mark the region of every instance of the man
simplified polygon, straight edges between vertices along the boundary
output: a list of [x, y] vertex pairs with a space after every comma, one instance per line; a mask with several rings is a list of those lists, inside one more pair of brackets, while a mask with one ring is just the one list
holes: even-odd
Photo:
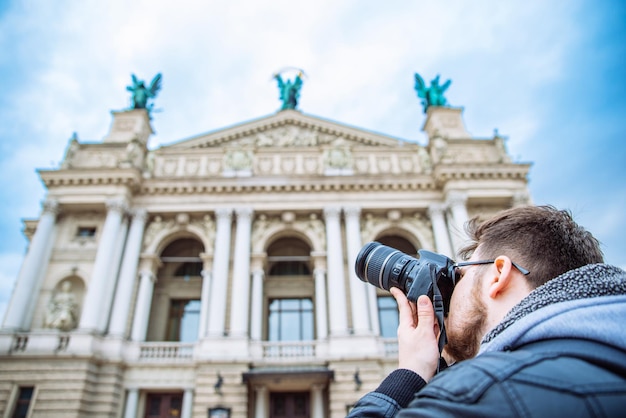
[[399, 368], [390, 374], [375, 391], [364, 396], [351, 411], [350, 417], [429, 417], [626, 416], [626, 271], [604, 264], [598, 241], [587, 231], [575, 223], [569, 213], [549, 206], [527, 206], [506, 210], [481, 224], [475, 219], [469, 222], [467, 228], [472, 244], [462, 250], [460, 255], [468, 261], [459, 264], [459, 278], [452, 296], [446, 327], [448, 343], [444, 351], [447, 360], [454, 359], [456, 363], [435, 376], [439, 355], [437, 344], [438, 327], [430, 300], [421, 295], [416, 304], [410, 303], [399, 289], [391, 289], [399, 307], [398, 345], [399, 353]]

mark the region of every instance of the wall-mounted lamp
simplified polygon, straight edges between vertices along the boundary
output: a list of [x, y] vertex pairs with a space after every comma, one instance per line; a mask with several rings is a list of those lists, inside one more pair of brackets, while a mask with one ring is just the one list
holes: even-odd
[[216, 394], [222, 395], [222, 393], [221, 389], [223, 385], [223, 378], [219, 372], [218, 371], [216, 383], [214, 385], [214, 390]]
[[357, 368], [353, 378], [355, 383], [355, 391], [359, 391], [361, 387], [362, 383], [362, 381], [360, 377], [358, 368]]

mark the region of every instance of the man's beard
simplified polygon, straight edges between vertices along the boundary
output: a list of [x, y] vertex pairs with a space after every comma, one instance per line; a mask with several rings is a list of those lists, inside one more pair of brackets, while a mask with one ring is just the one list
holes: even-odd
[[446, 328], [447, 334], [448, 342], [444, 350], [446, 354], [457, 362], [475, 357], [479, 350], [480, 346], [480, 342], [485, 331], [486, 317], [486, 306], [480, 297], [480, 280], [474, 280], [471, 295], [470, 307], [463, 314], [464, 317], [461, 324], [457, 324], [454, 329]]

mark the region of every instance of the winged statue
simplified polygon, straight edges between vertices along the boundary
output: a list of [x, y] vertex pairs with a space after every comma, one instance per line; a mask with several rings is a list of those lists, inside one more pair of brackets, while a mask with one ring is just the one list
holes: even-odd
[[148, 100], [155, 98], [158, 92], [161, 88], [161, 81], [162, 77], [161, 73], [158, 73], [151, 82], [149, 87], [145, 87], [144, 81], [140, 80], [133, 74], [131, 74], [132, 86], [127, 86], [126, 89], [132, 93], [131, 102], [131, 109], [145, 109], [149, 111], [152, 110], [153, 104], [148, 105]]
[[296, 109], [303, 81], [303, 72], [300, 70], [293, 81], [288, 79], [289, 80], [284, 81], [280, 73], [275, 73], [273, 77], [277, 80], [279, 91], [279, 97], [283, 102], [281, 110], [290, 109]]
[[417, 73], [415, 73], [415, 89], [419, 97], [423, 99], [422, 103], [425, 113], [430, 106], [447, 106], [447, 101], [443, 94], [447, 90], [451, 83], [451, 80], [447, 80], [443, 85], [439, 85], [439, 80], [440, 76], [438, 74], [431, 82], [431, 86], [427, 87], [425, 82], [421, 76]]

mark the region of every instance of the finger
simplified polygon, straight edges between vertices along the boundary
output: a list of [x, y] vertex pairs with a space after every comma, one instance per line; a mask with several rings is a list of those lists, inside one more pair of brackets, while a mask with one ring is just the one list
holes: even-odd
[[417, 305], [418, 325], [420, 328], [434, 330], [434, 311], [433, 306], [427, 295], [422, 295], [418, 298]]
[[389, 290], [394, 297], [397, 303], [399, 311], [399, 326], [407, 325], [412, 327], [416, 327], [416, 322], [414, 312], [412, 308], [410, 303], [402, 291], [397, 288], [393, 287]]

